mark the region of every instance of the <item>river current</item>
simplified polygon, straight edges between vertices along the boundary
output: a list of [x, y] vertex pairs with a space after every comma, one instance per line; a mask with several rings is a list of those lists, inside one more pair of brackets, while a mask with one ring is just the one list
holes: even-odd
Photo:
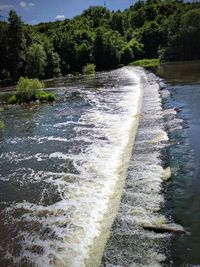
[[[179, 114], [176, 99], [173, 99], [173, 87], [156, 76], [139, 68], [128, 67], [99, 74], [90, 77], [64, 78], [46, 83], [47, 89], [56, 93], [61, 99], [58, 103], [26, 106], [4, 106], [3, 119], [6, 126], [0, 134], [0, 266], [62, 266], [73, 267], [92, 266], [142, 266], [177, 266], [193, 263], [184, 259], [184, 241], [189, 237], [175, 236], [167, 232], [163, 233], [146, 230], [148, 226], [159, 227], [166, 226], [175, 229], [182, 229], [181, 225], [191, 232], [178, 215], [180, 203], [176, 202], [183, 187], [182, 173], [176, 173], [182, 162], [192, 176], [194, 152], [189, 143], [183, 116]], [[183, 152], [188, 154], [183, 158]]]
[[99, 264], [103, 249], [118, 207], [128, 164], [138, 123], [142, 96], [142, 87], [139, 76], [133, 70], [124, 69], [112, 72], [99, 74], [95, 77], [83, 78], [66, 87], [62, 85], [57, 91], [65, 92], [65, 101], [51, 105], [5, 107], [5, 128], [1, 136], [1, 175], [0, 179], [1, 183], [0, 191], [1, 209], [0, 221], [1, 232], [0, 236], [1, 266], [82, 266], [86, 265], [95, 266]]

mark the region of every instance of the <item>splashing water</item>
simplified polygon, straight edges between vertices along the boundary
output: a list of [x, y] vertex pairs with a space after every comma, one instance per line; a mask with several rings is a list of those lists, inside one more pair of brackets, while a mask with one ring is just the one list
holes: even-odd
[[[67, 98], [66, 102], [32, 107], [10, 107], [5, 109], [6, 123], [5, 131], [0, 138], [1, 151], [0, 198], [1, 203], [0, 226], [0, 262], [2, 266], [78, 266], [98, 266], [107, 240], [109, 236], [109, 232], [119, 206], [122, 191], [138, 124], [142, 98], [143, 86], [141, 72], [130, 68], [124, 68], [119, 70], [107, 73], [102, 73], [75, 86], [70, 90], [77, 90], [80, 97]], [[147, 166], [145, 177], [153, 185], [144, 187], [146, 191], [139, 193], [138, 199], [151, 192], [154, 196], [158, 195], [152, 203], [148, 203], [148, 211], [157, 208], [159, 203], [162, 199], [159, 193], [161, 180], [160, 176], [164, 176], [164, 171], [157, 162], [157, 151], [152, 155], [155, 160], [153, 169], [145, 162]], [[164, 131], [155, 129], [151, 143], [156, 144], [166, 138]], [[144, 207], [136, 207], [125, 215], [124, 220], [132, 214], [140, 213], [145, 222], [148, 218], [148, 214], [142, 215]], [[136, 187], [144, 186], [144, 181], [140, 183], [139, 173], [134, 182]], [[157, 172], [157, 175], [150, 179], [150, 173]], [[164, 219], [155, 217], [150, 220], [162, 220]], [[127, 183], [132, 182], [130, 174]], [[141, 150], [145, 143], [145, 139], [141, 144]]]
[[[163, 184], [171, 175], [170, 167], [164, 163], [163, 159], [164, 155], [164, 150], [168, 145], [168, 137], [166, 131], [167, 126], [172, 128], [172, 119], [170, 122], [170, 117], [176, 113], [173, 109], [163, 110], [161, 101], [159, 80], [154, 74], [146, 74], [141, 70], [137, 70], [143, 78], [142, 80], [144, 92], [141, 119], [135, 142], [131, 159], [129, 164], [128, 173], [123, 194], [121, 205], [112, 229], [112, 234], [105, 250], [103, 260], [101, 266], [111, 267], [112, 266], [133, 266], [142, 267], [171, 266], [168, 257], [168, 247], [170, 243], [171, 234], [167, 233], [158, 233], [146, 230], [145, 227], [152, 226], [156, 228], [168, 226], [174, 229], [182, 229], [182, 227], [174, 224], [169, 217], [164, 216], [161, 211], [165, 204]], [[173, 119], [174, 125], [178, 125], [174, 117]]]

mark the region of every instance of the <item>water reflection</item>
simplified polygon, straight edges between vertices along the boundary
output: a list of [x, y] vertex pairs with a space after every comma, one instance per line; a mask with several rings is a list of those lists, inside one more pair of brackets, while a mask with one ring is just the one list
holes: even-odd
[[170, 159], [170, 163], [173, 170], [171, 189], [171, 203], [172, 207], [171, 211], [175, 221], [183, 225], [190, 234], [182, 237], [173, 237], [172, 242], [171, 254], [172, 256], [173, 266], [191, 266], [200, 264], [200, 256], [199, 252], [200, 244], [200, 139], [199, 141], [200, 131], [200, 61], [195, 62], [183, 62], [167, 64], [162, 65], [158, 70], [158, 74], [166, 80], [167, 84], [167, 88], [171, 95], [164, 100], [164, 104], [165, 108], [174, 108], [178, 111], [177, 116], [178, 118], [183, 120], [182, 125], [182, 129], [178, 129], [170, 132], [170, 137], [171, 145], [169, 149]]
[[200, 61], [185, 61], [181, 62], [177, 62], [165, 63], [160, 65], [157, 71], [158, 76], [164, 78], [167, 82], [175, 84], [195, 84], [200, 83]]

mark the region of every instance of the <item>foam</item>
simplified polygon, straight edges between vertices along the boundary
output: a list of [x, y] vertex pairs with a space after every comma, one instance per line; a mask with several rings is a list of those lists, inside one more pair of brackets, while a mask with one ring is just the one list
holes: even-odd
[[[51, 205], [45, 206], [41, 204], [25, 202], [14, 204], [9, 207], [6, 211], [7, 215], [17, 222], [23, 221], [24, 227], [29, 230], [19, 232], [18, 239], [26, 240], [20, 244], [21, 248], [19, 258], [14, 260], [19, 264], [23, 259], [28, 259], [28, 262], [34, 262], [39, 266], [62, 266], [79, 267], [89, 265], [98, 267], [107, 238], [118, 208], [134, 139], [138, 124], [142, 94], [141, 76], [132, 69], [125, 68], [111, 73], [115, 79], [124, 80], [120, 88], [110, 85], [110, 92], [104, 88], [96, 92], [91, 90], [86, 93], [88, 98], [90, 98], [91, 108], [85, 113], [81, 117], [78, 122], [69, 121], [53, 125], [56, 128], [63, 128], [73, 124], [77, 135], [74, 140], [76, 141], [84, 139], [90, 142], [85, 149], [77, 155], [72, 153], [64, 153], [58, 150], [49, 154], [37, 154], [33, 156], [38, 162], [50, 158], [65, 161], [72, 160], [75, 167], [79, 175], [73, 175], [66, 173], [57, 174], [56, 172], [39, 172], [33, 171], [29, 177], [31, 179], [55, 185], [60, 195], [61, 200]], [[51, 142], [65, 142], [68, 140], [58, 137], [40, 137], [40, 142], [48, 141]], [[41, 247], [43, 252], [39, 257], [32, 247], [32, 245]], [[16, 210], [20, 210], [22, 214], [20, 219], [15, 217]], [[41, 201], [42, 204], [45, 194], [45, 187], [44, 189]], [[34, 228], [38, 229], [38, 233], [35, 232]], [[106, 96], [103, 92], [107, 91]]]

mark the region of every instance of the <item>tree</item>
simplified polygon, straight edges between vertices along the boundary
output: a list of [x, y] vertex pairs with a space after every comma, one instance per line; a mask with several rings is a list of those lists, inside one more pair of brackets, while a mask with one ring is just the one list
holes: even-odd
[[0, 22], [0, 60], [1, 58], [0, 67], [0, 80], [3, 80], [9, 78], [10, 74], [9, 69], [7, 56], [8, 54], [8, 43], [7, 41], [8, 29], [7, 25], [8, 26], [5, 22]]
[[123, 15], [122, 16], [121, 12], [115, 12], [117, 13], [113, 13], [110, 23], [110, 25], [111, 29], [119, 32], [123, 35], [124, 34], [125, 26]]
[[158, 56], [158, 48], [162, 40], [162, 39], [160, 31], [159, 26], [157, 23], [153, 22], [146, 22], [139, 32], [139, 40], [144, 46], [144, 57], [149, 58], [157, 58]]
[[165, 60], [177, 60], [200, 59], [200, 3], [195, 1], [189, 3], [182, 0], [138, 0], [135, 4], [123, 11], [110, 11], [106, 8], [97, 6], [91, 7], [86, 10], [80, 15], [68, 20], [45, 23], [41, 23], [37, 25], [24, 25], [21, 20], [17, 15], [15, 11], [10, 12], [8, 22], [0, 22], [0, 79], [15, 80], [20, 76], [27, 75], [31, 77], [48, 78], [55, 77], [76, 71], [80, 72], [87, 63], [92, 63], [96, 65], [98, 70], [110, 69], [117, 67], [120, 63], [127, 64], [133, 59], [152, 58], [159, 57]]
[[85, 16], [89, 18], [93, 23], [93, 27], [97, 28], [98, 27], [102, 26], [106, 24], [108, 24], [110, 17], [110, 11], [103, 7], [99, 6], [93, 6], [83, 12], [83, 16]]
[[47, 58], [46, 53], [42, 45], [38, 44], [34, 44], [30, 46], [27, 51], [27, 60], [26, 69], [26, 75], [31, 78], [40, 78], [44, 77], [45, 72], [46, 62]]
[[8, 64], [11, 75], [15, 81], [22, 73], [24, 68], [25, 58], [26, 40], [24, 36], [23, 24], [19, 16], [17, 16], [16, 12], [12, 10], [11, 10], [9, 14], [9, 18], [8, 35]]
[[125, 64], [126, 65], [132, 61], [134, 57], [133, 52], [133, 50], [129, 47], [131, 46], [126, 45], [128, 46], [126, 46], [122, 49], [121, 56], [121, 63]]
[[125, 44], [124, 40], [123, 39], [119, 33], [114, 31], [109, 31], [105, 32], [101, 27], [97, 32], [95, 40], [94, 49], [94, 53], [95, 61], [98, 70], [107, 69], [113, 68], [119, 64], [121, 55], [121, 51]]
[[75, 47], [76, 63], [77, 63], [76, 70], [78, 71], [82, 70], [83, 66], [84, 66], [89, 62], [91, 62], [91, 50], [89, 44], [86, 42], [81, 43], [83, 44], [77, 45], [76, 43]]
[[187, 60], [190, 59], [199, 59], [200, 57], [200, 10], [198, 9], [193, 9], [184, 14], [181, 18], [180, 28], [181, 44], [180, 42], [181, 55], [181, 59]]
[[144, 52], [144, 45], [136, 40], [135, 38], [134, 38], [130, 40], [128, 44], [128, 47], [132, 50], [133, 56], [135, 60], [143, 58]]
[[73, 69], [74, 64], [76, 64], [75, 59], [75, 44], [72, 38], [74, 36], [68, 32], [63, 32], [65, 33], [57, 34], [54, 38], [54, 44], [55, 50], [58, 54], [61, 59], [61, 71], [63, 75], [64, 75], [74, 70]]
[[59, 77], [61, 75], [60, 62], [60, 58], [58, 54], [54, 50], [52, 43], [47, 39], [44, 43], [44, 48], [46, 55], [46, 64], [44, 72], [45, 72], [45, 76], [46, 78], [50, 78]]

